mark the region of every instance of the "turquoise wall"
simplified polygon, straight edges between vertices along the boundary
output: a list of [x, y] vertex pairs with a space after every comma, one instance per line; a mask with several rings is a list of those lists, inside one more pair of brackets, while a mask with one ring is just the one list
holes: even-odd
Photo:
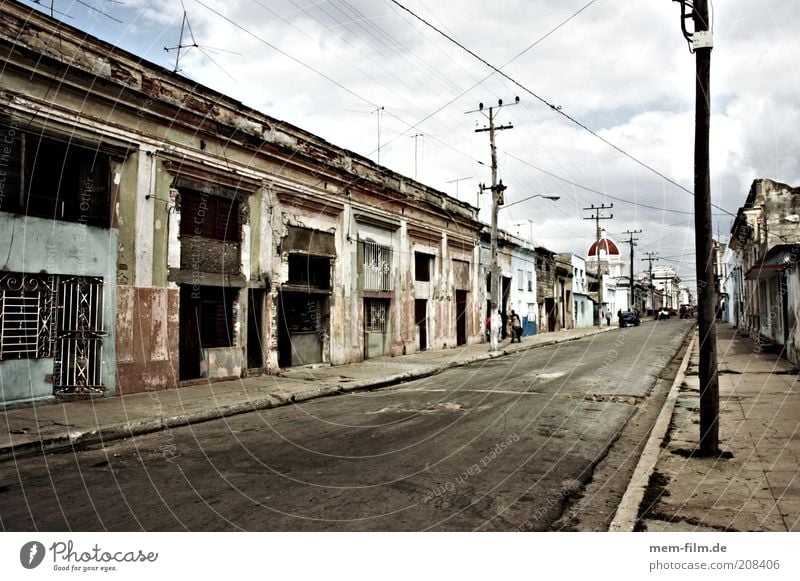
[[[78, 224], [0, 212], [0, 270], [12, 272], [41, 273], [104, 277], [104, 319], [107, 336], [103, 342], [103, 357], [102, 376], [107, 395], [114, 395], [116, 388], [115, 344], [117, 231]], [[0, 361], [0, 405], [25, 402], [52, 396], [53, 386], [45, 377], [53, 373], [53, 358]]]

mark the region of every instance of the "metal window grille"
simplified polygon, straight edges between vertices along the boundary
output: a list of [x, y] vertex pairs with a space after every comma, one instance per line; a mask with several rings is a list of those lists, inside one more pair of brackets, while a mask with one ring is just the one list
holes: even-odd
[[53, 276], [30, 275], [17, 273], [8, 273], [0, 276], [0, 360], [28, 358], [41, 358], [51, 355], [52, 343], [53, 298], [55, 285]]
[[365, 299], [365, 331], [370, 332], [385, 333], [387, 329], [387, 320], [389, 301], [385, 299]]
[[58, 298], [59, 319], [54, 368], [54, 384], [57, 392], [66, 393], [78, 393], [100, 390], [102, 386], [103, 339], [106, 335], [103, 317], [103, 279], [95, 277], [61, 277]]
[[363, 254], [363, 277], [365, 290], [377, 290], [384, 291], [393, 290], [392, 279], [392, 249], [390, 247], [367, 241], [362, 242]]

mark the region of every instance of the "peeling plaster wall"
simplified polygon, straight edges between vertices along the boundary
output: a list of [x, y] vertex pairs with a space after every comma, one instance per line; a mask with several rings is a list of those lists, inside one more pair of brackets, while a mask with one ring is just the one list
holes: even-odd
[[[112, 250], [116, 248], [118, 232], [114, 229], [103, 229], [80, 224], [11, 214], [0, 211], [0, 248], [6, 249], [6, 260], [0, 267], [6, 271], [24, 273], [44, 273], [80, 276], [98, 276], [103, 278], [103, 314], [107, 335], [103, 340], [102, 381], [108, 395], [114, 395], [117, 386], [115, 375], [115, 338], [116, 326], [114, 306], [116, 290], [115, 263]], [[53, 390], [51, 376], [53, 372], [53, 357], [38, 359], [27, 359], [15, 361], [0, 361], [0, 376], [2, 383], [2, 403], [15, 403], [40, 399], [52, 396]]]
[[178, 326], [179, 294], [178, 289], [154, 288], [139, 288], [128, 286], [119, 286], [117, 294], [116, 310], [117, 330], [117, 366], [118, 390], [120, 394], [176, 388], [179, 378], [178, 370], [179, 338]]
[[[363, 298], [358, 294], [357, 235], [365, 225], [356, 223], [354, 213], [375, 210], [401, 224], [392, 236], [394, 285], [392, 305], [391, 354], [414, 351], [412, 249], [411, 225], [435, 231], [437, 263], [431, 287], [431, 348], [455, 345], [455, 302], [450, 277], [450, 253], [445, 232], [466, 240], [478, 240], [477, 209], [335, 146], [299, 128], [261, 114], [224, 95], [191, 82], [20, 4], [3, 4], [0, 11], [4, 26], [0, 33], [0, 51], [8, 59], [0, 96], [16, 114], [37, 118], [90, 141], [97, 138], [129, 151], [122, 163], [113, 220], [120, 237], [109, 252], [120, 296], [105, 303], [118, 311], [107, 318], [123, 327], [125, 340], [115, 341], [123, 352], [117, 369], [124, 392], [177, 386], [179, 290], [175, 273], [183, 259], [172, 180], [178, 171], [199, 172], [235, 186], [248, 201], [250, 221], [244, 225], [241, 247], [230, 252], [238, 255], [242, 282], [236, 346], [244, 358], [248, 336], [248, 287], [266, 289], [263, 333], [266, 371], [278, 372], [276, 303], [286, 266], [279, 250], [284, 213], [312, 228], [335, 232], [336, 258], [332, 278], [328, 356], [333, 365], [363, 360]], [[475, 279], [468, 307], [468, 342], [481, 340], [483, 282]], [[471, 271], [478, 280], [479, 252], [464, 250], [460, 258], [471, 262]], [[301, 204], [279, 202], [276, 189], [294, 191]], [[167, 321], [166, 336], [149, 328], [152, 320]], [[52, 77], [61, 79], [57, 101], [50, 95]]]

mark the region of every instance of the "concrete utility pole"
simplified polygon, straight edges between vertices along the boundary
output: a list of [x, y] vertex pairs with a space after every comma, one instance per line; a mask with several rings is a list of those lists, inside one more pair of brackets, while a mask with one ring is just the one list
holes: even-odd
[[[497, 159], [495, 141], [495, 131], [512, 129], [514, 125], [508, 124], [495, 127], [494, 122], [494, 110], [503, 107], [503, 101], [499, 100], [497, 106], [488, 108], [488, 114], [489, 126], [475, 130], [475, 132], [489, 132], [491, 153], [492, 184], [488, 187], [480, 184], [480, 191], [490, 189], [492, 194], [491, 246], [490, 291], [491, 326], [490, 331], [490, 351], [497, 351], [499, 347], [499, 336], [501, 323], [499, 313], [499, 298], [502, 292], [500, 281], [497, 249], [498, 245], [498, 216], [499, 206], [504, 203], [503, 191], [507, 188], [502, 183], [497, 181]], [[485, 108], [481, 102], [477, 111], [482, 112]], [[519, 103], [519, 97], [515, 97], [514, 105]]]
[[[583, 208], [584, 211], [592, 211], [593, 213], [588, 217], [584, 217], [585, 220], [594, 220], [596, 223], [596, 241], [595, 245], [596, 267], [596, 274], [598, 281], [598, 302], [603, 303], [603, 288], [600, 264], [599, 244], [601, 239], [601, 235], [600, 220], [613, 219], [613, 213], [609, 216], [603, 216], [602, 213], [606, 210], [613, 208], [613, 203], [607, 207], [602, 202], [600, 207], [597, 207], [592, 204], [589, 208]], [[600, 323], [602, 326], [602, 319]]]
[[624, 242], [630, 245], [630, 273], [629, 277], [630, 281], [629, 294], [629, 310], [633, 310], [634, 298], [634, 246], [636, 246], [635, 242], [639, 239], [632, 236], [637, 233], [642, 233], [642, 230], [635, 230], [633, 231], [627, 231], [624, 233], [629, 235], [629, 240]]
[[646, 253], [646, 258], [643, 258], [642, 261], [649, 261], [649, 282], [650, 302], [651, 310], [654, 312], [651, 314], [655, 315], [654, 298], [653, 278], [652, 269], [652, 262], [658, 260], [657, 253], [651, 252]]
[[[696, 57], [695, 94], [696, 106], [694, 150], [694, 192], [696, 267], [698, 294], [698, 330], [700, 335], [698, 372], [700, 383], [700, 454], [710, 456], [719, 454], [719, 384], [717, 370], [716, 335], [715, 322], [716, 298], [710, 191], [709, 144], [710, 122], [710, 74], [713, 40], [709, 25], [708, 0], [694, 0], [691, 4], [686, 0], [678, 0], [681, 6], [681, 23], [683, 33]], [[686, 22], [690, 17], [693, 22], [694, 32], [689, 33], [686, 28]], [[687, 7], [691, 7], [691, 13], [687, 15]]]
[[593, 213], [588, 217], [584, 217], [585, 220], [594, 220], [596, 223], [596, 242], [595, 249], [597, 261], [597, 275], [600, 276], [599, 249], [599, 243], [601, 239], [601, 235], [600, 220], [613, 219], [613, 213], [609, 216], [603, 216], [602, 212], [613, 208], [613, 203], [607, 207], [602, 203], [600, 207], [592, 205], [588, 208], [583, 208], [584, 211], [591, 211], [597, 213]]
[[712, 42], [709, 30], [708, 0], [695, 0], [693, 11], [695, 35], [708, 36], [708, 41], [695, 48], [696, 54], [695, 184], [695, 213], [696, 269], [699, 291], [700, 314], [699, 321], [700, 344], [699, 349], [700, 409], [700, 451], [705, 455], [719, 455], [719, 387], [717, 367], [715, 316], [716, 304], [714, 257], [710, 195], [709, 135], [710, 131], [710, 73]]

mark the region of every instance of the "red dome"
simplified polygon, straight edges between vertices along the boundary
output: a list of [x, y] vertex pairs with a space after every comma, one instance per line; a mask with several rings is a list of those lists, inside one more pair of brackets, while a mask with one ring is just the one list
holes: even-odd
[[588, 252], [587, 256], [593, 257], [597, 255], [598, 245], [600, 252], [605, 251], [607, 255], [615, 255], [619, 256], [620, 254], [619, 250], [615, 243], [607, 238], [603, 238], [598, 242], [593, 243], [590, 248]]

